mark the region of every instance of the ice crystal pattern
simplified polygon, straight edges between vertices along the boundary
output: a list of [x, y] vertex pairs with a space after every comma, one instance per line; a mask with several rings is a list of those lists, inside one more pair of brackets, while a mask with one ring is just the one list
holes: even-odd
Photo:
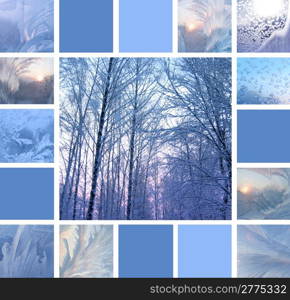
[[[289, 27], [289, 19], [288, 15], [289, 5], [289, 0], [281, 0], [283, 1], [280, 8], [272, 14], [259, 14], [255, 6], [255, 0], [238, 0], [238, 52], [256, 52], [273, 51], [278, 52], [283, 51], [283, 46], [276, 41], [269, 41], [272, 39], [282, 32], [283, 32], [282, 40], [287, 39], [285, 30], [286, 32]], [[281, 49], [273, 49], [277, 47]], [[272, 45], [267, 45], [269, 43]]]
[[53, 277], [53, 226], [33, 225], [25, 225], [17, 226], [11, 225], [13, 226], [0, 226], [0, 277], [5, 278], [33, 278]]
[[290, 59], [286, 58], [240, 58], [238, 61], [238, 104], [290, 104]]
[[0, 162], [5, 163], [49, 163], [53, 162], [54, 150], [54, 135], [53, 112], [52, 110], [0, 110]]
[[286, 219], [290, 220], [290, 169], [285, 169], [274, 168], [272, 169], [238, 169], [238, 179], [239, 183], [238, 188], [238, 218], [243, 219], [275, 219], [279, 220]]
[[238, 226], [238, 277], [247, 278], [245, 277], [258, 278], [266, 278], [270, 277], [277, 278], [288, 278], [290, 275], [290, 226], [272, 225], [260, 225], [254, 226]]
[[179, 0], [179, 52], [231, 52], [231, 0]]
[[53, 16], [54, 5], [52, 0], [0, 0], [0, 52], [53, 52], [53, 39], [54, 41], [53, 33], [54, 29]]
[[97, 226], [93, 225], [68, 225], [64, 226], [61, 226], [60, 241], [60, 276], [66, 278], [70, 277], [79, 278], [91, 277], [98, 278], [112, 277], [113, 267], [113, 227], [109, 225], [101, 225]]

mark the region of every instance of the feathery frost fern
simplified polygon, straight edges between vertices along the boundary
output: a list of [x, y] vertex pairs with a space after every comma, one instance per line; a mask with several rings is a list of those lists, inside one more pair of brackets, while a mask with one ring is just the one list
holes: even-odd
[[91, 225], [69, 225], [67, 226], [61, 226], [60, 241], [60, 276], [65, 278], [72, 277], [90, 277], [101, 278], [112, 277], [113, 267], [112, 268], [113, 260], [113, 235], [112, 226], [101, 225], [97, 226]]
[[0, 110], [0, 138], [1, 142], [0, 147], [0, 162], [37, 163], [46, 163], [53, 162], [54, 154], [54, 135], [53, 110]]
[[250, 226], [238, 226], [238, 277], [266, 278], [269, 277], [279, 278], [290, 277], [290, 226], [266, 225], [254, 225]]
[[0, 0], [0, 52], [52, 52], [54, 47], [53, 45], [54, 41], [54, 24], [53, 20], [54, 12], [54, 5], [53, 0]]
[[231, 2], [228, 0], [179, 0], [180, 11], [187, 15], [191, 15], [193, 22], [197, 22], [201, 24], [200, 28], [189, 33], [184, 26], [179, 26], [179, 47], [180, 51], [185, 52], [196, 51], [190, 46], [200, 43], [199, 51], [206, 52], [227, 52], [231, 51]]
[[11, 225], [13, 226], [0, 226], [0, 277], [5, 278], [9, 278], [34, 277], [38, 278], [45, 277], [53, 277], [53, 226], [33, 225], [23, 225], [17, 226]]

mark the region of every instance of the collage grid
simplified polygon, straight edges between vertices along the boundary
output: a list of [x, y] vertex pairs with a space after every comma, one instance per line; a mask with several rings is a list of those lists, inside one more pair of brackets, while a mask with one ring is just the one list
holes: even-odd
[[[60, 52], [60, 35], [59, 30], [60, 0], [54, 0], [54, 53], [17, 53], [17, 57], [27, 58], [31, 57], [54, 58], [54, 104], [44, 105], [17, 105], [17, 109], [54, 109], [54, 130], [55, 134], [54, 143], [54, 163], [39, 163], [35, 164], [23, 163], [0, 163], [0, 168], [53, 168], [54, 172], [54, 220], [0, 220], [0, 225], [54, 225], [54, 278], [60, 277], [59, 262], [60, 236], [59, 232], [60, 226], [67, 225], [113, 225], [113, 277], [119, 278], [119, 231], [120, 225], [173, 225], [173, 278], [179, 278], [178, 267], [178, 238], [178, 231], [180, 226], [187, 225], [198, 226], [202, 225], [207, 226], [229, 226], [231, 230], [231, 277], [238, 277], [237, 261], [238, 259], [237, 238], [238, 225], [290, 225], [290, 220], [238, 220], [237, 211], [237, 170], [240, 168], [290, 168], [290, 163], [239, 163], [237, 155], [238, 149], [237, 134], [238, 130], [237, 123], [237, 116], [239, 111], [248, 110], [288, 110], [288, 105], [237, 105], [237, 60], [240, 58], [253, 57], [251, 58], [264, 57], [290, 57], [289, 53], [238, 53], [237, 48], [237, 1], [232, 1], [232, 53], [178, 53], [178, 0], [172, 0], [173, 5], [172, 32], [172, 47], [173, 51], [170, 53], [123, 53], [119, 52], [119, 0], [113, 0], [113, 53], [64, 53]], [[112, 57], [167, 57], [171, 58], [180, 57], [227, 57], [232, 59], [232, 219], [223, 221], [181, 221], [169, 220], [171, 221], [153, 220], [139, 221], [133, 220], [127, 221], [117, 220], [111, 221], [104, 220], [76, 221], [60, 220], [59, 207], [59, 164], [60, 160], [59, 149], [60, 144], [59, 137], [60, 125], [59, 127], [60, 110], [59, 105], [60, 101], [59, 74], [59, 59], [67, 57]], [[1, 53], [1, 57], [15, 57], [16, 53]], [[7, 104], [0, 109], [15, 109], [15, 105]]]

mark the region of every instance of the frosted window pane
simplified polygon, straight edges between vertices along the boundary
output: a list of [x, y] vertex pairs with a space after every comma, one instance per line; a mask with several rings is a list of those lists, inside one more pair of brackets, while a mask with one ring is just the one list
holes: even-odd
[[0, 52], [53, 52], [53, 30], [54, 26], [53, 21], [53, 8], [54, 10], [53, 0], [0, 0]]
[[263, 168], [257, 169], [253, 168], [251, 169], [238, 169], [238, 215], [238, 219], [264, 220], [262, 219], [275, 220], [290, 219], [290, 203], [289, 199], [290, 175], [290, 169], [276, 168]]
[[179, 0], [179, 10], [178, 14], [179, 22], [179, 52], [231, 52], [231, 0]]
[[289, 0], [238, 0], [238, 52], [286, 52], [290, 51], [290, 34], [289, 11]]
[[290, 58], [242, 58], [238, 60], [238, 104], [290, 104]]

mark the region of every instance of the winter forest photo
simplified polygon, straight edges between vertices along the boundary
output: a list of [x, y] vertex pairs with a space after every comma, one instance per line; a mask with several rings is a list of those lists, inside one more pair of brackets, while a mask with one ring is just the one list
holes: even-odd
[[0, 52], [52, 52], [54, 48], [54, 4], [53, 0], [0, 0]]
[[157, 219], [229, 219], [231, 215], [231, 60], [226, 58], [183, 58], [179, 59], [129, 58], [62, 58], [60, 67], [61, 77], [61, 118], [60, 157], [61, 161], [60, 186], [60, 219]]

